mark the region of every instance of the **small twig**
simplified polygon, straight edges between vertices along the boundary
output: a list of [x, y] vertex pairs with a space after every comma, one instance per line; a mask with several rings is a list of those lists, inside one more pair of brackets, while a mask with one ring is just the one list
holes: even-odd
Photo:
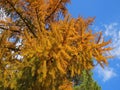
[[61, 1], [58, 1], [56, 6], [54, 10], [52, 11], [48, 17], [46, 17], [45, 21], [49, 19], [55, 12], [59, 6], [62, 1], [63, 0], [59, 0]]

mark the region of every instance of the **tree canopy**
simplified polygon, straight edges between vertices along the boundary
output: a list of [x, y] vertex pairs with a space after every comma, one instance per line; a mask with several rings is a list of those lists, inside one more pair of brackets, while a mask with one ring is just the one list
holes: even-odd
[[5, 20], [0, 20], [0, 88], [2, 89], [4, 88], [8, 90], [65, 90], [73, 90], [73, 85], [72, 78], [76, 76], [81, 74], [84, 70], [91, 70], [95, 67], [94, 60], [103, 67], [107, 63], [107, 59], [109, 58], [108, 52], [113, 48], [109, 47], [105, 47], [112, 41], [101, 41], [102, 36], [102, 32], [93, 33], [89, 27], [92, 23], [94, 19], [92, 18], [85, 19], [82, 17], [75, 18], [71, 17], [66, 7], [66, 3], [70, 3], [70, 0], [0, 0], [0, 6], [4, 9], [7, 16]]

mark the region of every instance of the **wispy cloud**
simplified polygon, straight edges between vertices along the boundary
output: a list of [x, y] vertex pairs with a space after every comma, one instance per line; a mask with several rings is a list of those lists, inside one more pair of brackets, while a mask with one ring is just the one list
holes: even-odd
[[2, 8], [0, 8], [0, 20], [4, 20], [5, 21], [7, 17], [7, 16], [4, 9]]
[[[94, 28], [95, 27], [93, 27], [95, 30], [96, 31], [101, 31], [103, 32], [103, 36], [105, 40], [107, 40], [111, 39], [112, 41], [113, 42], [109, 45], [114, 48], [113, 49], [110, 53], [115, 57], [113, 58], [114, 59], [109, 61], [110, 62], [114, 62], [114, 64], [111, 64], [110, 67], [105, 67], [104, 69], [99, 66], [98, 65], [95, 69], [95, 75], [98, 75], [98, 78], [102, 80], [103, 82], [110, 81], [108, 80], [116, 78], [116, 76], [119, 77], [119, 71], [117, 71], [117, 68], [120, 68], [119, 59], [120, 61], [120, 23], [118, 22], [112, 22], [114, 23], [107, 24], [103, 24], [100, 26]], [[112, 61], [115, 60], [117, 60], [117, 63], [116, 61]]]
[[120, 67], [120, 63], [117, 63], [116, 65], [119, 69]]
[[115, 58], [119, 58], [120, 60], [120, 23], [116, 22], [112, 22], [114, 23], [106, 24], [102, 25], [98, 27], [95, 27], [95, 30], [98, 31], [102, 31], [104, 36], [104, 39], [108, 39], [106, 40], [111, 39], [112, 39], [112, 43], [109, 45], [114, 48], [111, 52], [111, 53]]
[[120, 58], [120, 23], [115, 23], [117, 22], [113, 23], [112, 23], [108, 25], [104, 25], [105, 30], [103, 31], [105, 31], [104, 36], [108, 37], [108, 38], [112, 39], [112, 44], [111, 45], [114, 49], [111, 51], [112, 55], [118, 58]]
[[117, 75], [114, 70], [115, 69], [108, 67], [110, 68], [106, 67], [103, 69], [102, 67], [98, 66], [95, 68], [96, 75], [97, 73], [99, 77], [103, 79], [101, 80], [105, 82], [107, 81], [114, 77], [118, 76]]

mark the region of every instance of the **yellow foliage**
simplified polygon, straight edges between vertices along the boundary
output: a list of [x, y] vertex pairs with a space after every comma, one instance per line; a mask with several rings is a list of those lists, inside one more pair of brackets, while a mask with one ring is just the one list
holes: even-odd
[[58, 60], [56, 62], [58, 70], [63, 74], [65, 74], [66, 73], [61, 64], [61, 62], [62, 61]]
[[[102, 33], [92, 33], [92, 30], [89, 29], [89, 25], [93, 22], [93, 18], [86, 19], [79, 17], [75, 19], [70, 16], [65, 5], [71, 1], [69, 0], [1, 0], [0, 3], [1, 7], [5, 8], [10, 14], [12, 16], [4, 21], [0, 21], [0, 25], [3, 25], [3, 27], [0, 27], [1, 32], [0, 35], [0, 74], [0, 83], [2, 82], [1, 86], [7, 89], [7, 88], [19, 90], [72, 90], [72, 84], [70, 80], [75, 76], [81, 74], [82, 70], [90, 70], [94, 68], [94, 59], [102, 66], [107, 63], [108, 56], [105, 54], [113, 48], [109, 47], [105, 47], [112, 42], [110, 41], [106, 41], [100, 42], [101, 40]], [[13, 38], [16, 40], [11, 40]], [[5, 81], [3, 82], [1, 78]], [[60, 17], [62, 14], [62, 18]]]
[[64, 81], [63, 86], [62, 84], [59, 88], [59, 90], [73, 90], [72, 84], [73, 83], [65, 80]]
[[44, 60], [43, 65], [43, 78], [47, 77], [46, 76], [47, 71], [46, 60]]

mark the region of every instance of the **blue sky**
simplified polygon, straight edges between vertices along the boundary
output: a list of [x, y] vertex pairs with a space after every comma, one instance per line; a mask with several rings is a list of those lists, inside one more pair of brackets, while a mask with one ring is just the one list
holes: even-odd
[[98, 82], [100, 86], [101, 84], [102, 90], [120, 90], [120, 84], [119, 86], [120, 76], [120, 0], [72, 0], [71, 4], [69, 5], [68, 6], [69, 11], [72, 15], [74, 17], [83, 16], [84, 18], [91, 17], [95, 17], [95, 20], [92, 26], [93, 30], [98, 31], [102, 31], [105, 38], [108, 39], [110, 38], [113, 41], [111, 45], [112, 47], [116, 47], [115, 48], [112, 52], [111, 50], [111, 54], [115, 56], [113, 59], [108, 60], [109, 62], [109, 64], [104, 70], [98, 66], [94, 69], [94, 77], [97, 82]]

